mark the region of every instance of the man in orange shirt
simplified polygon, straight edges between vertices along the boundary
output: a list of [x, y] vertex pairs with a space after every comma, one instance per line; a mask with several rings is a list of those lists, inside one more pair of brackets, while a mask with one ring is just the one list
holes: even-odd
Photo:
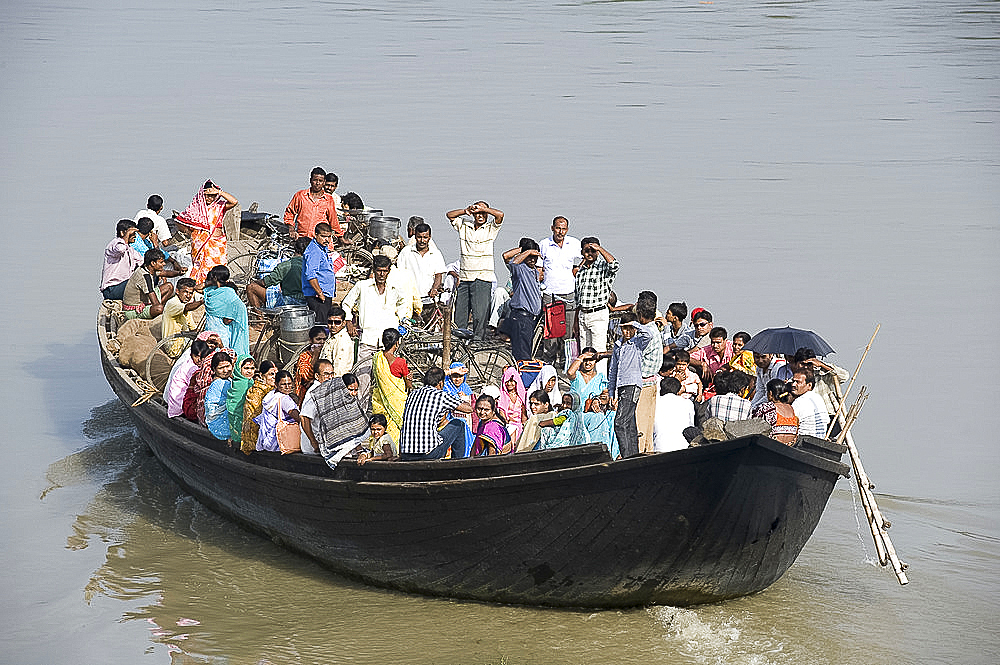
[[290, 237], [295, 239], [300, 236], [313, 237], [315, 226], [321, 222], [327, 222], [333, 230], [334, 235], [339, 239], [344, 235], [338, 220], [333, 197], [325, 192], [326, 174], [325, 170], [319, 166], [312, 170], [310, 178], [310, 188], [296, 192], [287, 207], [284, 216], [284, 222], [288, 225]]

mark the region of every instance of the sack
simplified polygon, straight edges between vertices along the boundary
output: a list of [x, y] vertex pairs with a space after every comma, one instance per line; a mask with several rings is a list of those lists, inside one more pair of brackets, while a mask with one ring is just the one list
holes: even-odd
[[281, 411], [280, 396], [277, 403], [277, 412], [278, 420], [276, 426], [276, 436], [278, 443], [279, 449], [282, 455], [301, 451], [301, 434], [299, 424], [294, 422], [286, 422]]
[[563, 338], [566, 334], [566, 308], [565, 303], [559, 300], [555, 300], [544, 308], [544, 338], [549, 339]]

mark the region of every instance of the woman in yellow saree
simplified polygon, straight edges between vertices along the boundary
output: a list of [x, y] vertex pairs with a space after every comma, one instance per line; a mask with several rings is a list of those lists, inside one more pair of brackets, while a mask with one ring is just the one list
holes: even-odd
[[384, 414], [388, 422], [387, 432], [398, 442], [407, 392], [413, 387], [409, 369], [404, 358], [396, 356], [401, 336], [396, 328], [387, 328], [382, 335], [383, 351], [375, 354], [373, 361], [372, 412]]

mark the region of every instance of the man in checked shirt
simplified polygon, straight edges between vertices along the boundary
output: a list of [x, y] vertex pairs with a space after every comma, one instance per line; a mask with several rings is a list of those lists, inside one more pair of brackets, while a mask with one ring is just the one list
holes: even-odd
[[[574, 269], [577, 301], [577, 313], [576, 322], [579, 329], [580, 347], [593, 346], [600, 354], [608, 350], [609, 297], [619, 266], [617, 259], [601, 245], [597, 237], [584, 237], [581, 242], [582, 263]], [[599, 371], [605, 371], [603, 365]]]

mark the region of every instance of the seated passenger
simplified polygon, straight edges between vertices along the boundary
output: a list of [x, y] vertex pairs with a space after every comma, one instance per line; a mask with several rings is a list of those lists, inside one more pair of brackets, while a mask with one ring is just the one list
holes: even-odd
[[231, 384], [230, 380], [234, 367], [232, 359], [227, 353], [221, 351], [212, 355], [211, 366], [213, 373], [213, 380], [205, 393], [204, 402], [205, 420], [210, 433], [217, 439], [228, 441], [230, 436], [229, 419], [226, 400]]
[[703, 382], [706, 386], [712, 384], [715, 374], [733, 359], [733, 347], [731, 342], [727, 341], [727, 330], [722, 327], [714, 327], [708, 335], [710, 342], [709, 346], [699, 347], [690, 352], [690, 364], [702, 373]]
[[797, 438], [799, 421], [790, 404], [791, 396], [788, 384], [780, 379], [771, 379], [766, 386], [766, 393], [769, 400], [754, 407], [751, 414], [753, 418], [761, 418], [771, 425], [770, 437], [782, 443], [793, 445]]
[[549, 403], [554, 405], [561, 404], [562, 397], [558, 387], [557, 373], [554, 367], [548, 364], [544, 364], [537, 376], [526, 391], [530, 394], [537, 390], [543, 390], [548, 393]]
[[259, 434], [259, 426], [255, 419], [261, 412], [264, 397], [275, 388], [275, 377], [279, 368], [270, 360], [263, 360], [257, 369], [253, 383], [248, 389], [244, 400], [243, 425], [240, 441], [240, 447], [242, 452], [248, 455], [256, 450], [256, 445]]
[[296, 384], [296, 392], [300, 405], [303, 401], [306, 393], [314, 379], [314, 368], [323, 347], [328, 337], [328, 331], [324, 325], [316, 325], [311, 327], [308, 334], [310, 343], [299, 355], [296, 364], [295, 380]]
[[224, 345], [240, 355], [249, 355], [249, 341], [248, 316], [246, 307], [237, 294], [235, 285], [229, 281], [231, 274], [229, 268], [223, 265], [216, 265], [209, 270], [204, 282], [204, 297], [206, 312], [205, 329], [217, 332]]
[[230, 440], [242, 448], [241, 443], [247, 393], [254, 383], [254, 378], [256, 371], [256, 361], [252, 356], [246, 355], [238, 358], [232, 373], [231, 384], [226, 399], [227, 410], [229, 418]]
[[298, 405], [293, 396], [295, 383], [290, 372], [281, 369], [275, 376], [275, 389], [266, 395], [262, 403], [262, 410], [256, 421], [260, 428], [256, 446], [257, 451], [281, 452], [283, 454], [300, 451], [300, 419]]
[[305, 454], [320, 454], [320, 446], [312, 427], [312, 422], [317, 416], [317, 408], [313, 394], [323, 383], [332, 379], [336, 376], [334, 372], [333, 365], [329, 360], [318, 358], [313, 367], [314, 379], [301, 400], [300, 421], [303, 437], [301, 441], [301, 452]]
[[472, 407], [458, 398], [446, 393], [443, 388], [445, 379], [443, 370], [437, 367], [431, 367], [424, 375], [424, 386], [413, 390], [408, 394], [404, 405], [403, 422], [399, 443], [400, 459], [405, 461], [410, 460], [426, 460], [443, 458], [449, 451], [464, 445], [464, 422], [451, 420], [440, 432], [438, 426], [448, 412], [456, 410], [470, 414]]
[[208, 343], [199, 337], [191, 343], [190, 348], [184, 351], [171, 369], [164, 392], [164, 397], [167, 404], [167, 415], [172, 418], [182, 415], [184, 397], [190, 384], [191, 378], [198, 369], [202, 360], [211, 352], [212, 348]]
[[346, 373], [342, 377], [330, 379], [319, 384], [310, 394], [316, 405], [316, 417], [311, 420], [311, 428], [315, 438], [319, 445], [320, 453], [331, 468], [335, 468], [345, 456], [367, 441], [370, 432], [368, 419], [365, 415], [358, 399], [359, 385], [358, 377], [351, 373]]
[[503, 418], [507, 424], [507, 429], [513, 441], [518, 441], [527, 417], [527, 396], [526, 391], [521, 381], [519, 373], [515, 367], [509, 366], [504, 370], [501, 382], [501, 393], [497, 404], [498, 412]]
[[676, 349], [672, 351], [675, 364], [673, 375], [681, 384], [680, 396], [695, 401], [702, 401], [703, 387], [700, 379], [694, 372], [689, 369], [689, 365], [690, 355], [688, 351]]
[[549, 428], [555, 428], [554, 436], [543, 438], [536, 449], [542, 450], [581, 445], [587, 444], [586, 431], [583, 419], [583, 403], [578, 393], [571, 391], [562, 396], [562, 408], [556, 416], [550, 419], [540, 421], [539, 426], [544, 429]]
[[289, 259], [278, 264], [263, 278], [250, 282], [247, 286], [247, 300], [249, 305], [256, 308], [274, 308], [286, 305], [306, 305], [302, 287], [303, 253], [311, 241], [311, 237], [303, 236], [296, 239], [292, 244], [293, 256]]
[[158, 240], [161, 245], [168, 244], [172, 238], [172, 234], [166, 221], [160, 214], [163, 209], [163, 198], [155, 193], [148, 198], [146, 208], [137, 212], [134, 217], [133, 222], [138, 225], [141, 218], [145, 217], [150, 219], [153, 223], [153, 229], [155, 232]]
[[528, 401], [530, 414], [525, 424], [515, 452], [528, 452], [536, 449], [540, 443], [547, 444], [556, 435], [556, 430], [552, 428], [543, 430], [540, 426], [541, 422], [552, 418], [551, 402], [548, 393], [544, 390], [539, 389], [530, 393]]
[[504, 421], [498, 417], [495, 399], [491, 396], [484, 394], [477, 399], [475, 407], [478, 418], [478, 422], [470, 456], [497, 455], [511, 453], [511, 438]]
[[[584, 421], [587, 432], [587, 443], [604, 443], [611, 451], [613, 444], [613, 426], [614, 411], [610, 407], [607, 377], [597, 369], [598, 351], [593, 347], [585, 347], [569, 368], [567, 377], [571, 379], [570, 389], [579, 394], [583, 401]], [[617, 445], [613, 445], [616, 453]], [[612, 459], [618, 456], [614, 454]]]
[[142, 267], [138, 268], [128, 280], [123, 293], [122, 304], [123, 313], [127, 319], [151, 319], [163, 313], [163, 303], [173, 295], [174, 290], [171, 284], [165, 282], [160, 285], [160, 273], [165, 265], [163, 253], [157, 249], [152, 249], [145, 253]]
[[675, 349], [686, 350], [694, 348], [695, 344], [695, 331], [693, 325], [686, 322], [687, 312], [687, 305], [683, 302], [675, 302], [668, 306], [665, 318], [658, 319], [657, 323], [663, 324], [662, 339], [664, 352]]
[[814, 374], [815, 384], [813, 389], [826, 405], [827, 412], [831, 417], [837, 413], [839, 401], [837, 397], [837, 383], [844, 384], [850, 377], [849, 371], [831, 363], [827, 363], [817, 358], [815, 353], [811, 348], [798, 348], [794, 357], [794, 364], [799, 368], [807, 368], [812, 370]]
[[654, 426], [653, 445], [654, 452], [668, 452], [688, 448], [688, 443], [683, 434], [684, 428], [694, 427], [694, 406], [691, 400], [679, 394], [682, 390], [680, 381], [673, 377], [660, 379], [659, 393], [656, 403]]
[[137, 232], [136, 226], [131, 220], [123, 219], [117, 223], [116, 237], [106, 247], [104, 251], [104, 262], [102, 270], [101, 291], [104, 298], [110, 300], [122, 300], [125, 288], [129, 279], [143, 263], [143, 256], [135, 251], [130, 245], [134, 239]]
[[715, 386], [717, 393], [706, 402], [706, 411], [707, 417], [715, 417], [727, 422], [750, 419], [752, 407], [750, 401], [739, 395], [750, 383], [749, 376], [734, 369], [728, 369], [717, 372], [715, 376]]
[[153, 219], [143, 216], [136, 221], [137, 231], [136, 236], [131, 245], [141, 256], [151, 249], [159, 249], [164, 253], [165, 261], [171, 267], [162, 271], [162, 278], [172, 278], [183, 274], [184, 270], [162, 245], [155, 232]]
[[209, 389], [216, 378], [213, 363], [216, 356], [220, 353], [228, 355], [231, 364], [235, 363], [237, 355], [230, 349], [223, 348], [212, 353], [202, 361], [200, 368], [192, 377], [191, 386], [194, 392], [194, 414], [197, 422], [201, 425], [207, 427], [206, 396]]
[[384, 414], [388, 421], [387, 431], [394, 439], [398, 439], [403, 420], [403, 415], [407, 394], [413, 387], [410, 371], [405, 359], [396, 355], [399, 348], [401, 336], [397, 328], [386, 328], [382, 333], [382, 351], [375, 354], [373, 363], [372, 412]]
[[830, 418], [828, 414], [826, 405], [814, 389], [815, 381], [813, 372], [806, 367], [794, 370], [791, 386], [791, 393], [794, 398], [792, 405], [793, 410], [799, 421], [799, 433], [820, 438], [826, 438], [826, 432]]
[[358, 464], [362, 465], [371, 460], [393, 460], [397, 455], [397, 444], [386, 430], [387, 420], [383, 414], [374, 414], [370, 420], [370, 429], [371, 435], [367, 443], [363, 445], [357, 460]]
[[[205, 304], [203, 300], [194, 298], [196, 284], [192, 278], [182, 278], [177, 281], [175, 294], [164, 303], [163, 316], [161, 323], [161, 338], [166, 339], [177, 334], [194, 330], [196, 326], [193, 311]], [[179, 338], [164, 345], [163, 350], [173, 357], [177, 354], [184, 344], [184, 340]]]
[[340, 376], [351, 371], [354, 366], [354, 342], [348, 333], [346, 325], [346, 313], [340, 305], [335, 304], [329, 309], [327, 322], [329, 331], [329, 336], [320, 353], [320, 358], [328, 360], [333, 364], [335, 376]]

